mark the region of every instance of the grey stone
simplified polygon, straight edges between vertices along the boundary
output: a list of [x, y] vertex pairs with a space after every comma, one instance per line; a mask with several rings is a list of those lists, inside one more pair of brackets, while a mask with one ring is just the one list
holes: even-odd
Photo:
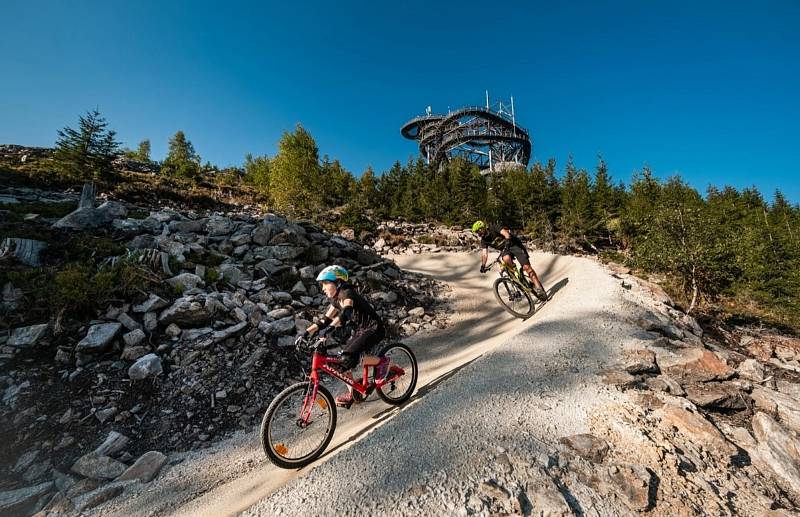
[[48, 324], [39, 324], [25, 327], [20, 327], [13, 329], [6, 345], [20, 348], [30, 346], [36, 345], [40, 339], [44, 336], [48, 329]]
[[100, 456], [112, 456], [125, 449], [131, 439], [120, 433], [115, 431], [111, 431], [101, 445], [100, 445], [95, 449], [94, 453]]
[[82, 512], [88, 510], [108, 501], [122, 494], [125, 490], [133, 482], [127, 481], [121, 481], [108, 484], [81, 496], [74, 500], [75, 506], [77, 510]]
[[122, 324], [117, 322], [110, 323], [96, 324], [91, 326], [88, 331], [86, 336], [80, 341], [76, 347], [76, 352], [90, 353], [97, 352], [101, 352], [107, 349], [111, 342], [122, 328]]
[[121, 355], [121, 359], [128, 361], [135, 361], [144, 356], [150, 353], [150, 348], [146, 346], [132, 346], [124, 348]]
[[0, 257], [12, 256], [24, 264], [33, 267], [37, 267], [41, 266], [40, 254], [47, 248], [47, 243], [38, 240], [19, 238], [5, 238], [0, 245]]
[[65, 228], [82, 230], [95, 228], [109, 224], [115, 219], [127, 216], [127, 210], [121, 203], [114, 201], [108, 201], [96, 208], [86, 207], [80, 208], [69, 214], [53, 224], [53, 228]]
[[172, 337], [177, 337], [181, 335], [182, 331], [182, 330], [179, 326], [174, 323], [170, 323], [166, 328], [164, 332], [167, 336]]
[[74, 463], [71, 468], [72, 471], [84, 477], [100, 480], [114, 479], [123, 473], [127, 469], [126, 465], [105, 455], [100, 455], [92, 452], [83, 456]]
[[284, 318], [293, 315], [293, 310], [286, 308], [279, 308], [271, 311], [266, 314], [267, 318], [274, 321], [275, 320]]
[[305, 286], [302, 281], [297, 281], [291, 289], [290, 291], [292, 295], [296, 295], [298, 296], [307, 294], [307, 290]]
[[229, 218], [221, 216], [213, 216], [207, 220], [205, 225], [205, 229], [209, 236], [219, 236], [228, 235], [234, 230], [234, 222]]
[[755, 387], [750, 395], [758, 408], [767, 413], [777, 415], [783, 426], [795, 432], [800, 434], [800, 401], [790, 396], [773, 390], [760, 387]]
[[258, 257], [265, 259], [273, 259], [282, 261], [293, 260], [300, 256], [304, 252], [304, 248], [298, 246], [286, 245], [271, 245], [269, 246], [264, 246], [258, 250]]
[[160, 452], [156, 451], [149, 451], [144, 454], [130, 467], [117, 478], [118, 481], [131, 480], [135, 480], [147, 483], [151, 481], [158, 473], [168, 458]]
[[282, 335], [290, 333], [294, 333], [296, 327], [295, 326], [294, 318], [290, 316], [291, 317], [282, 318], [272, 322], [263, 322], [259, 324], [259, 328], [265, 335]]
[[573, 451], [579, 456], [594, 463], [601, 463], [609, 451], [609, 446], [606, 441], [591, 434], [579, 434], [560, 438], [559, 441]]
[[223, 279], [234, 285], [243, 279], [243, 273], [239, 268], [232, 264], [223, 264], [219, 266], [219, 271]]
[[800, 500], [800, 440], [790, 434], [770, 416], [761, 412], [754, 414], [752, 423], [753, 431], [758, 443], [756, 450], [759, 458], [774, 474], [776, 479], [783, 489], [788, 491], [796, 500]]
[[34, 449], [27, 452], [20, 456], [12, 470], [17, 473], [23, 472], [31, 466], [36, 460], [40, 453], [39, 449]]
[[248, 323], [246, 321], [242, 321], [235, 325], [226, 328], [222, 330], [215, 331], [213, 334], [213, 341], [216, 343], [224, 341], [224, 340], [237, 335], [243, 331], [247, 327]]
[[207, 308], [204, 298], [196, 298], [192, 296], [185, 296], [175, 301], [170, 307], [164, 309], [159, 316], [159, 323], [163, 325], [167, 325], [171, 323], [175, 323], [181, 326], [197, 326], [208, 322], [212, 319], [213, 315]]
[[41, 509], [46, 504], [45, 497], [53, 491], [54, 485], [53, 481], [37, 485], [9, 491], [0, 492], [0, 514], [9, 516], [14, 515], [32, 515]]
[[416, 307], [408, 311], [409, 318], [410, 317], [417, 318], [421, 318], [425, 313], [425, 309], [422, 307]]
[[127, 346], [137, 346], [141, 344], [146, 339], [146, 335], [144, 333], [142, 329], [136, 329], [132, 331], [123, 335], [123, 340]]
[[134, 380], [141, 380], [149, 377], [153, 377], [161, 374], [163, 370], [160, 358], [155, 354], [151, 353], [140, 358], [128, 369], [128, 377]]
[[183, 273], [168, 279], [165, 281], [174, 287], [180, 288], [183, 292], [184, 291], [200, 286], [206, 285], [202, 278], [192, 273]]
[[740, 377], [757, 382], [761, 382], [765, 377], [765, 370], [763, 364], [754, 359], [750, 358], [742, 362], [737, 368], [737, 372]]
[[204, 218], [203, 219], [191, 220], [181, 220], [171, 221], [169, 224], [169, 228], [172, 233], [199, 233], [203, 231], [208, 220]]
[[276, 291], [271, 293], [272, 297], [272, 301], [278, 304], [290, 304], [293, 300], [292, 294], [282, 291]]
[[143, 325], [146, 332], [151, 333], [157, 329], [158, 325], [158, 317], [156, 312], [152, 311], [153, 312], [148, 312], [144, 314], [143, 321]]
[[150, 294], [147, 300], [139, 304], [134, 305], [132, 310], [136, 313], [145, 313], [155, 311], [162, 309], [168, 305], [167, 301], [155, 294]]
[[121, 323], [122, 323], [125, 328], [129, 330], [142, 330], [142, 325], [132, 318], [126, 313], [122, 312], [124, 313], [119, 314], [116, 319]]

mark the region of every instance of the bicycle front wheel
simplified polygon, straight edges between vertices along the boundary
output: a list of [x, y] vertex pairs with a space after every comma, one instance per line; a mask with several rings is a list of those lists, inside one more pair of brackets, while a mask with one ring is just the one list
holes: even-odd
[[307, 465], [319, 457], [328, 445], [335, 431], [337, 414], [334, 399], [327, 389], [319, 384], [315, 400], [310, 400], [314, 386], [308, 381], [290, 386], [277, 395], [268, 408], [262, 421], [260, 433], [262, 446], [267, 456], [273, 464], [285, 469], [300, 468]]
[[494, 282], [493, 288], [495, 297], [505, 310], [516, 317], [524, 319], [529, 317], [535, 312], [535, 306], [530, 294], [524, 290], [515, 282], [509, 278], [501, 277]]

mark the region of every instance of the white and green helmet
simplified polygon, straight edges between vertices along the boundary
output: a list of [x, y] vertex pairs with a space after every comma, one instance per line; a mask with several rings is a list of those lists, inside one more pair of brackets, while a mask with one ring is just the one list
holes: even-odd
[[324, 268], [316, 277], [316, 281], [344, 282], [348, 280], [349, 274], [345, 268], [337, 265], [332, 265]]

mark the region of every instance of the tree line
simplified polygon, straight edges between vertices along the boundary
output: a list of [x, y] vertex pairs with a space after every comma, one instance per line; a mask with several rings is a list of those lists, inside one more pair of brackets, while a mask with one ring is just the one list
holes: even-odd
[[[168, 155], [161, 164], [161, 174], [193, 179], [226, 178], [225, 182], [256, 190], [273, 210], [295, 216], [316, 218], [337, 211], [340, 223], [357, 228], [368, 228], [373, 220], [388, 219], [467, 225], [479, 218], [504, 224], [531, 237], [537, 244], [621, 257], [631, 265], [648, 272], [662, 274], [675, 283], [673, 291], [683, 293], [689, 309], [722, 296], [745, 304], [755, 301], [781, 319], [800, 323], [800, 205], [790, 204], [779, 190], [769, 202], [755, 188], [709, 187], [704, 196], [678, 176], [661, 181], [647, 168], [635, 173], [630, 184], [614, 182], [602, 157], [591, 172], [568, 161], [559, 177], [555, 160], [485, 176], [470, 163], [456, 159], [433, 171], [420, 159], [398, 162], [379, 175], [369, 168], [357, 177], [335, 160], [321, 155], [312, 135], [300, 125], [282, 135], [276, 155], [246, 156], [242, 167], [228, 170], [226, 175], [209, 163], [201, 165], [200, 157], [181, 130], [170, 139]], [[111, 162], [123, 151], [97, 110], [81, 116], [79, 128], [59, 130], [56, 157], [59, 168], [76, 178], [113, 180]], [[144, 140], [135, 151], [125, 150], [126, 157], [150, 162], [149, 141]]]

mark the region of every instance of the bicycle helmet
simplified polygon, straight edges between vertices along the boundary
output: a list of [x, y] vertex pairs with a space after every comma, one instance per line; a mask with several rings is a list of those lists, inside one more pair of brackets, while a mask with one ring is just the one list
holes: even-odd
[[343, 267], [336, 265], [332, 265], [327, 267], [326, 267], [317, 275], [316, 280], [317, 282], [326, 281], [335, 282], [335, 283], [348, 281], [349, 275], [348, 271]]
[[481, 230], [486, 228], [486, 224], [481, 220], [477, 220], [472, 226], [472, 233], [476, 233]]

